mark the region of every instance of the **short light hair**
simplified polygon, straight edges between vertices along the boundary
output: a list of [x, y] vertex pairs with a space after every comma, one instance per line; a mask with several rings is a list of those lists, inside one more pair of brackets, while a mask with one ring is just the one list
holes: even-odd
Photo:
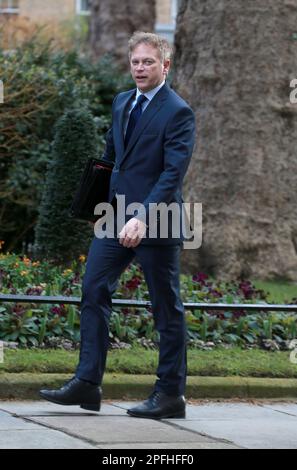
[[172, 58], [173, 52], [172, 46], [170, 44], [166, 39], [156, 34], [147, 32], [136, 31], [132, 36], [128, 42], [129, 52], [129, 59], [131, 59], [132, 53], [137, 46], [142, 43], [150, 45], [157, 49], [159, 53], [160, 58], [162, 62]]

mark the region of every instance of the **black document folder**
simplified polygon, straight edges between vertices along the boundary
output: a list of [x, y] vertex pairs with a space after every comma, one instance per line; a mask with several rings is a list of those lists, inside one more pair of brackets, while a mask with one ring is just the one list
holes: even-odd
[[96, 205], [102, 202], [107, 202], [108, 200], [109, 187], [111, 174], [114, 164], [113, 162], [106, 160], [89, 159], [84, 170], [82, 175], [70, 209], [70, 215], [75, 218], [94, 222], [99, 219], [99, 216], [94, 215], [94, 210]]

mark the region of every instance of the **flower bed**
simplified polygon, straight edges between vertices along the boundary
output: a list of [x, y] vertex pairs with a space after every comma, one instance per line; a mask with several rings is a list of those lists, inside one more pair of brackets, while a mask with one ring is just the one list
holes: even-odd
[[[288, 349], [291, 340], [297, 338], [297, 314], [279, 313], [266, 313], [260, 309], [262, 304], [267, 302], [267, 293], [257, 288], [249, 281], [237, 281], [226, 283], [210, 280], [203, 272], [192, 276], [181, 275], [181, 295], [184, 302], [259, 303], [259, 311], [252, 314], [243, 309], [236, 311], [209, 311], [205, 313], [199, 310], [190, 311], [186, 310], [189, 346], [205, 349], [212, 348], [218, 345], [228, 347], [235, 345], [243, 347], [262, 347], [268, 349]], [[0, 307], [0, 340], [26, 347], [76, 348], [79, 344], [79, 309], [72, 305], [58, 305], [18, 303], [3, 303]], [[46, 260], [42, 262], [32, 260], [25, 256], [13, 254], [0, 254], [0, 291], [7, 294], [50, 295], [81, 296], [81, 283], [85, 268], [85, 257], [83, 254], [67, 268], [51, 264]], [[148, 348], [156, 348], [158, 344], [158, 334], [154, 328], [152, 309], [122, 308], [114, 308], [111, 315], [110, 326], [111, 347], [118, 348], [129, 347], [136, 342]], [[136, 264], [131, 264], [122, 275], [115, 298], [150, 300], [141, 267]]]

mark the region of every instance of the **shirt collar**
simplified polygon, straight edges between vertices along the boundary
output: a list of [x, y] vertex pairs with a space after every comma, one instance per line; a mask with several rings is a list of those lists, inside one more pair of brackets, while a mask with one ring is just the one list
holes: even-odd
[[137, 87], [136, 97], [136, 101], [141, 94], [142, 94], [150, 101], [151, 101], [159, 90], [164, 86], [165, 82], [165, 79], [160, 85], [149, 91], [145, 93], [142, 93]]

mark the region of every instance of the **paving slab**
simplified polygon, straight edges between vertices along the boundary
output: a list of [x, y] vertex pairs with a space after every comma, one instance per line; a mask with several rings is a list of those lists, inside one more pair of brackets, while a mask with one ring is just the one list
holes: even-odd
[[0, 448], [86, 448], [109, 449], [232, 449], [240, 448], [257, 449], [297, 449], [297, 403], [263, 402], [259, 403], [223, 402], [192, 403], [187, 405], [187, 414], [185, 419], [152, 420], [129, 417], [126, 412], [129, 407], [138, 402], [104, 401], [100, 413], [89, 412], [76, 407], [65, 407], [45, 402], [0, 402]]
[[297, 416], [279, 411], [284, 410], [292, 410], [292, 405], [277, 404], [269, 405], [228, 404], [212, 404], [197, 406], [188, 406], [187, 419], [183, 420], [172, 420], [184, 429], [195, 431], [199, 433], [210, 435], [219, 439], [223, 438], [233, 442], [237, 445], [250, 449], [297, 449]]
[[39, 430], [29, 431], [19, 430], [0, 432], [0, 449], [95, 449], [95, 447], [78, 439], [68, 436], [61, 432], [57, 431], [42, 429], [37, 429]]
[[73, 438], [58, 431], [48, 430], [38, 424], [30, 422], [20, 418], [16, 418], [5, 412], [0, 411], [0, 449], [65, 449], [69, 448], [74, 449], [94, 449], [94, 447], [77, 439]]
[[[46, 402], [0, 402], [0, 409], [15, 416], [39, 426], [43, 429], [43, 433], [59, 433], [69, 438], [77, 439], [76, 445], [92, 446], [101, 449], [175, 449], [238, 448], [234, 444], [223, 439], [219, 440], [210, 436], [204, 436], [192, 430], [183, 429], [176, 425], [170, 424], [169, 420], [154, 420], [133, 418], [126, 414], [127, 403], [103, 403], [100, 413], [87, 413], [78, 407], [63, 407]], [[18, 434], [18, 439], [15, 445], [21, 445], [22, 435]], [[32, 448], [38, 447], [38, 442], [33, 440]], [[31, 445], [28, 439], [27, 446]], [[46, 442], [45, 435], [42, 440]], [[53, 440], [57, 437], [53, 434]], [[43, 444], [40, 439], [39, 445]]]
[[289, 403], [291, 404], [268, 404], [263, 406], [266, 408], [271, 409], [278, 412], [290, 415], [297, 417], [297, 403], [295, 404]]
[[237, 403], [212, 403], [199, 406], [187, 405], [187, 420], [200, 420], [206, 419], [211, 421], [213, 420], [217, 421], [221, 420], [225, 421], [228, 420], [236, 422], [245, 419], [267, 419], [272, 416], [271, 409], [265, 407], [261, 404]]
[[0, 411], [0, 424], [1, 422], [0, 431], [2, 432], [18, 430], [28, 430], [28, 431], [41, 428], [41, 427], [31, 422], [29, 423], [25, 421], [11, 416], [10, 414]]
[[149, 444], [178, 442], [181, 443], [191, 443], [195, 445], [198, 443], [215, 443], [215, 440], [210, 437], [205, 437], [198, 433], [188, 430], [169, 425], [162, 421], [134, 418], [122, 415], [116, 416], [105, 416], [103, 415], [90, 417], [82, 416], [80, 417], [67, 415], [63, 417], [34, 417], [34, 422], [48, 426], [70, 434], [73, 436], [81, 437], [99, 446], [113, 444], [134, 444]]
[[202, 450], [211, 449], [215, 450], [220, 449], [225, 450], [230, 449], [238, 449], [238, 447], [230, 444], [222, 443], [218, 441], [214, 443], [205, 442], [187, 443], [176, 442], [172, 443], [165, 442], [151, 443], [138, 443], [131, 445], [131, 443], [117, 444], [110, 444], [106, 446], [102, 445], [98, 446], [98, 448], [103, 449], [110, 449], [108, 450], [117, 449], [154, 449], [172, 449], [176, 450], [185, 449], [189, 449]]
[[[63, 406], [43, 401], [26, 401], [22, 402], [6, 401], [0, 401], [0, 409], [16, 415], [24, 417], [37, 416], [65, 416], [69, 415], [74, 416], [74, 415], [81, 416], [83, 415], [88, 416], [98, 415], [99, 413], [88, 411], [82, 409], [78, 406]], [[107, 403], [103, 403], [101, 409], [100, 414], [109, 415], [117, 415], [121, 412], [118, 408]], [[125, 414], [125, 410], [121, 410], [123, 415]]]

